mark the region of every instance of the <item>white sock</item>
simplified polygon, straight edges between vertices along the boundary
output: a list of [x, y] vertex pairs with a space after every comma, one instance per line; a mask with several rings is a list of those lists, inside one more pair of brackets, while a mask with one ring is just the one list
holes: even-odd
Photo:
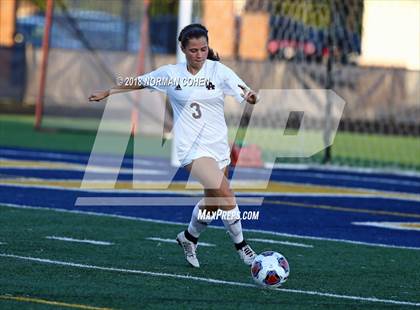
[[235, 244], [241, 243], [244, 240], [243, 235], [239, 210], [238, 205], [236, 205], [234, 209], [228, 211], [226, 212], [233, 213], [235, 216], [230, 217], [233, 219], [223, 219], [223, 221], [224, 225], [230, 236], [232, 240]]
[[204, 199], [201, 199], [195, 206], [193, 210], [190, 222], [188, 228], [188, 232], [197, 239], [203, 231], [207, 228], [208, 224], [210, 224], [212, 220], [208, 219], [204, 220], [202, 218], [199, 222], [198, 218], [199, 208], [202, 203], [203, 203]]

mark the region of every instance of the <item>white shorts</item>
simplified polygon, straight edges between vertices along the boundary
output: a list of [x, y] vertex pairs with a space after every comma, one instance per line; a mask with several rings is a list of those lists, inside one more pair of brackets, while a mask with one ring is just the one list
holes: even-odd
[[209, 157], [215, 159], [218, 165], [220, 170], [224, 169], [226, 167], [230, 164], [231, 161], [230, 158], [226, 158], [222, 160], [218, 160], [214, 158], [215, 157], [207, 153], [205, 154], [199, 154], [195, 153], [194, 156], [189, 156], [181, 161], [181, 166], [184, 167], [190, 164], [195, 160], [202, 157]]

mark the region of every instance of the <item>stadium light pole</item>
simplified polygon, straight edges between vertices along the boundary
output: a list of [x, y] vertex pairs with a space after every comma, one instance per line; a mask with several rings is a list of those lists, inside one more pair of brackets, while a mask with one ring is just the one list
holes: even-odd
[[[182, 29], [189, 24], [191, 24], [192, 18], [192, 0], [179, 0], [178, 20], [178, 24], [177, 33], [179, 34]], [[179, 167], [180, 163], [176, 153], [175, 146], [175, 141], [177, 138], [174, 133], [171, 148], [171, 165], [175, 167]], [[185, 56], [182, 51], [180, 46], [177, 40], [177, 64], [185, 60]]]
[[46, 7], [46, 13], [44, 30], [44, 34], [42, 44], [42, 55], [40, 75], [39, 89], [35, 109], [35, 129], [40, 129], [42, 121], [43, 109], [44, 100], [45, 92], [45, 85], [47, 70], [49, 49], [50, 39], [50, 34], [52, 23], [52, 19], [54, 3], [53, 0], [47, 0]]

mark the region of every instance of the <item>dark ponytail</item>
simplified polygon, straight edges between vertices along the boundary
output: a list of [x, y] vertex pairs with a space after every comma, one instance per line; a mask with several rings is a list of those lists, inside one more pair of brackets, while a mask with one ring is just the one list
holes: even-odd
[[[198, 24], [191, 24], [183, 28], [179, 35], [178, 40], [184, 48], [188, 45], [189, 40], [192, 38], [196, 38], [205, 37], [207, 41], [208, 42], [209, 42], [208, 35], [208, 30], [203, 25], [196, 23]], [[209, 47], [208, 50], [208, 54], [207, 59], [215, 61], [219, 61], [220, 59], [219, 55]]]

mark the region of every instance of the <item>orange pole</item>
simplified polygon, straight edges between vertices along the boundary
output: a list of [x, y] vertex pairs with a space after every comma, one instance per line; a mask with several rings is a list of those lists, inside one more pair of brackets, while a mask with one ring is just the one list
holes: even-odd
[[150, 4], [150, 0], [144, 0], [144, 9], [142, 21], [140, 31], [140, 35], [141, 37], [138, 58], [137, 72], [136, 73], [140, 75], [140, 74], [144, 73], [145, 67], [146, 48], [149, 43], [149, 19], [148, 12]]
[[47, 0], [45, 21], [43, 42], [42, 43], [42, 55], [40, 75], [40, 81], [38, 94], [36, 103], [35, 112], [35, 129], [40, 129], [42, 121], [43, 111], [43, 107], [45, 91], [45, 85], [47, 69], [49, 48], [50, 38], [50, 33], [52, 25], [52, 21], [53, 9], [54, 4], [53, 0]]
[[[145, 70], [146, 49], [149, 43], [149, 17], [148, 12], [150, 4], [150, 0], [144, 0], [144, 8], [143, 16], [140, 28], [140, 46], [138, 56], [138, 63], [136, 72], [137, 76], [143, 74]], [[138, 112], [139, 112], [137, 107], [133, 107], [131, 117], [131, 121], [132, 125], [131, 134], [134, 136], [137, 131], [138, 123]], [[138, 100], [140, 98], [135, 98]]]

